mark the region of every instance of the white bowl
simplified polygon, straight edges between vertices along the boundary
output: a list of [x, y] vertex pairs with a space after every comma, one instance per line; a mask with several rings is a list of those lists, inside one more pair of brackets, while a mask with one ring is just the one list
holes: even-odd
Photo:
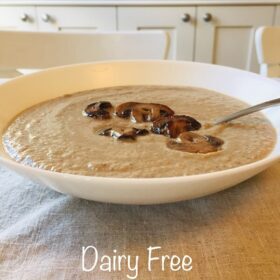
[[[69, 93], [96, 88], [126, 85], [168, 85], [201, 87], [217, 91], [240, 99], [250, 104], [255, 104], [267, 100], [280, 97], [280, 83], [255, 74], [235, 69], [219, 66], [189, 62], [159, 61], [117, 61], [111, 62], [93, 63], [54, 68], [14, 79], [0, 86], [0, 134], [4, 130], [12, 119], [21, 111], [37, 103]], [[0, 163], [5, 166], [35, 181], [48, 186], [57, 191], [86, 199], [105, 202], [132, 204], [147, 204], [171, 202], [195, 198], [217, 192], [239, 183], [262, 171], [277, 161], [280, 155], [280, 117], [279, 108], [270, 108], [264, 112], [277, 131], [277, 142], [273, 152], [263, 159], [256, 162], [227, 170], [199, 175], [161, 178], [114, 178], [74, 175], [47, 171], [22, 165], [9, 159], [0, 144]]]

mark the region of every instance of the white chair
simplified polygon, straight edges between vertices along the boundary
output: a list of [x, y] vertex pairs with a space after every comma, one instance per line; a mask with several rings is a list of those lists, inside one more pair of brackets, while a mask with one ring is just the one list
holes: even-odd
[[260, 65], [260, 74], [269, 77], [280, 78], [280, 27], [261, 27], [257, 29], [255, 36], [255, 40], [257, 53], [258, 61]]
[[104, 60], [135, 59], [165, 59], [168, 52], [169, 43], [167, 33], [163, 31], [116, 32], [88, 33], [68, 33], [26, 32], [0, 31], [0, 69], [9, 69], [30, 68], [41, 69], [55, 66]]

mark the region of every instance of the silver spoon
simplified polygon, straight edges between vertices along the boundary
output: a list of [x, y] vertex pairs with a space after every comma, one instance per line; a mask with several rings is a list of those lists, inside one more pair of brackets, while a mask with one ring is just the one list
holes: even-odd
[[217, 119], [212, 123], [215, 125], [216, 125], [230, 121], [246, 115], [259, 111], [266, 108], [278, 105], [280, 105], [280, 98], [276, 98], [278, 99], [275, 99], [258, 104], [247, 108], [231, 114]]

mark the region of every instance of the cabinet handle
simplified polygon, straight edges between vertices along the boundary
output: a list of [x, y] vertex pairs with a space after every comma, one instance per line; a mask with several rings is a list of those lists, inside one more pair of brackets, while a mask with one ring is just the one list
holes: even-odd
[[50, 20], [50, 16], [49, 15], [45, 13], [46, 14], [44, 14], [41, 16], [41, 20], [45, 22], [49, 22]]
[[28, 14], [24, 13], [23, 14], [22, 13], [20, 17], [21, 21], [26, 22], [29, 18]]
[[210, 22], [212, 19], [212, 15], [209, 13], [205, 13], [203, 17], [203, 20], [206, 22]]
[[181, 18], [183, 22], [189, 22], [191, 20], [191, 16], [187, 13], [185, 13]]

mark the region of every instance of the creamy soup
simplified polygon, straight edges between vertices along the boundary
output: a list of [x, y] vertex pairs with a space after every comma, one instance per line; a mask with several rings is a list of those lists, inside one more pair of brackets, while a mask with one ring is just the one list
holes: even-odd
[[[250, 163], [263, 158], [273, 149], [275, 142], [275, 131], [267, 119], [262, 114], [257, 113], [238, 119], [227, 124], [211, 126], [211, 122], [216, 118], [249, 106], [238, 100], [219, 93], [200, 88], [186, 87], [150, 86], [124, 86], [92, 90], [68, 95], [42, 103], [28, 109], [15, 118], [3, 135], [3, 143], [5, 150], [11, 158], [23, 164], [39, 168], [60, 172], [86, 175], [112, 177], [166, 177], [198, 174], [227, 169]], [[186, 120], [191, 120], [189, 132], [183, 132], [177, 128], [177, 118], [185, 130]], [[104, 105], [105, 111], [98, 111], [96, 115], [90, 113], [96, 104]], [[169, 130], [157, 118], [168, 118]], [[131, 111], [127, 109], [132, 103], [137, 113], [133, 117]], [[143, 104], [161, 104], [149, 106], [138, 107], [139, 103]], [[122, 107], [121, 115], [115, 114]], [[132, 102], [128, 107], [121, 104]], [[146, 112], [160, 115], [149, 116]]]

